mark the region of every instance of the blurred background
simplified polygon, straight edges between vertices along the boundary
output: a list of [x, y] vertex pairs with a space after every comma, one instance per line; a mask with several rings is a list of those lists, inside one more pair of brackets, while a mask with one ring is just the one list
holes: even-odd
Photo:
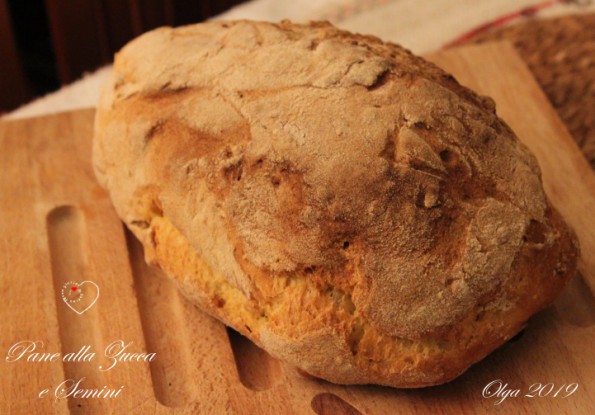
[[58, 89], [60, 85], [69, 83], [79, 78], [84, 72], [92, 70], [111, 61], [114, 53], [130, 40], [148, 30], [165, 25], [175, 26], [203, 21], [230, 8], [243, 0], [202, 0], [198, 1], [176, 0], [0, 0], [0, 95], [0, 112], [10, 110], [30, 100], [34, 97]]
[[153, 28], [164, 25], [176, 26], [203, 21], [210, 18], [237, 19], [242, 18], [271, 21], [290, 19], [295, 21], [326, 20], [345, 30], [375, 35], [385, 40], [398, 43], [418, 54], [430, 53], [441, 49], [491, 41], [508, 41], [513, 43], [590, 162], [595, 166], [595, 0], [246, 0], [0, 0], [0, 116], [7, 118], [27, 117], [94, 106], [102, 83], [109, 74], [113, 54], [131, 39]]

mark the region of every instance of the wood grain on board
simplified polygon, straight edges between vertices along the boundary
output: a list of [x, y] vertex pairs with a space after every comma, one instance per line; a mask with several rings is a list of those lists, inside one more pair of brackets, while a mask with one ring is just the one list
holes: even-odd
[[[588, 414], [595, 405], [595, 362], [592, 355], [595, 342], [595, 301], [585, 282], [594, 288], [594, 245], [595, 179], [587, 163], [513, 49], [505, 43], [452, 50], [430, 57], [458, 77], [460, 82], [496, 99], [499, 113], [539, 158], [547, 193], [578, 234], [582, 247], [581, 277], [576, 277], [553, 306], [533, 318], [522, 337], [505, 345], [450, 384], [415, 390], [402, 390], [373, 386], [340, 386], [302, 376], [295, 369], [273, 359], [244, 338], [194, 308], [159, 271], [145, 265], [140, 244], [123, 227], [106, 194], [95, 181], [90, 163], [93, 114], [92, 109], [0, 124], [0, 354], [0, 414], [104, 414], [398, 414], [557, 413]], [[21, 340], [41, 341], [45, 352], [74, 352], [89, 343], [99, 356], [93, 362], [6, 362], [7, 349]], [[570, 397], [511, 397], [496, 407], [495, 400], [481, 397], [484, 386], [497, 378], [526, 394], [532, 383], [579, 384], [579, 389]], [[60, 291], [65, 282], [95, 281], [102, 291], [98, 302], [82, 316], [75, 313], [62, 302]], [[86, 388], [124, 387], [117, 399], [54, 399], [53, 389], [66, 379], [83, 379]], [[131, 343], [134, 352], [156, 352], [154, 362], [122, 362], [106, 372], [98, 367], [110, 363], [101, 357], [105, 346], [120, 339]], [[50, 392], [39, 399], [39, 391], [48, 388]]]

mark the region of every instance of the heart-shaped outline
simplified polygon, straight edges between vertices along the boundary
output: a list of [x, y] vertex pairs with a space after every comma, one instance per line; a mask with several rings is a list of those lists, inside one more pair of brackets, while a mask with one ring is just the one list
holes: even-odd
[[67, 283], [67, 285], [73, 285], [82, 288], [83, 285], [87, 283], [91, 284], [95, 286], [97, 290], [97, 294], [94, 300], [86, 308], [79, 312], [69, 303], [64, 294], [65, 287], [62, 287], [62, 298], [65, 304], [71, 309], [78, 314], [81, 315], [90, 309], [97, 301], [100, 295], [100, 291], [99, 287], [96, 283], [92, 281], [87, 280], [79, 283], [73, 282]]

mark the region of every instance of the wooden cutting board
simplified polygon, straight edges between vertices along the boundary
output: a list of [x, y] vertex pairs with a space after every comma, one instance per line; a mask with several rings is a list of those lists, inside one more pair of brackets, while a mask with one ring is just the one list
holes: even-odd
[[[593, 287], [595, 242], [595, 183], [592, 171], [514, 50], [508, 44], [493, 44], [448, 51], [431, 58], [456, 75], [461, 82], [495, 98], [501, 115], [540, 159], [546, 191], [579, 235], [583, 252], [581, 269], [584, 279], [576, 277], [553, 307], [534, 317], [522, 337], [507, 344], [448, 385], [415, 390], [402, 390], [372, 386], [340, 386], [304, 377], [293, 368], [278, 362], [244, 338], [192, 307], [159, 272], [146, 266], [138, 242], [123, 228], [105, 192], [96, 184], [90, 163], [93, 113], [92, 109], [27, 120], [0, 123], [0, 354], [0, 414], [105, 414], [376, 414], [549, 413], [589, 414], [595, 407], [595, 302], [587, 284]], [[62, 301], [62, 287], [88, 280], [99, 286], [99, 300], [83, 314], [77, 314]], [[13, 361], [21, 349], [11, 347], [21, 341], [36, 341], [36, 351], [62, 354], [75, 353], [88, 344], [96, 356], [89, 361], [66, 361], [27, 361], [25, 357]], [[83, 379], [77, 388], [121, 390], [117, 397], [55, 399], [56, 388], [67, 379]], [[102, 356], [106, 347], [119, 339], [130, 345], [126, 352], [156, 352], [154, 361], [118, 362], [114, 368], [103, 371], [112, 361]], [[481, 396], [486, 384], [500, 379], [508, 391], [521, 390], [497, 406], [496, 399]], [[544, 397], [525, 397], [534, 383], [552, 384], [553, 391]], [[579, 384], [575, 393], [564, 398], [573, 387], [568, 384]], [[550, 389], [549, 384], [542, 389], [542, 395]], [[81, 305], [93, 299], [88, 296]]]

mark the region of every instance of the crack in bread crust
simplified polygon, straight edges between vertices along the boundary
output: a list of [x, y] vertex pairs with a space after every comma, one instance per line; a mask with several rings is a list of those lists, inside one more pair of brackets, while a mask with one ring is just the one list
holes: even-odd
[[575, 271], [577, 250], [575, 238], [546, 199], [536, 159], [496, 115], [494, 102], [459, 85], [453, 77], [400, 47], [371, 37], [345, 33], [326, 23], [278, 23], [212, 22], [175, 29], [163, 28], [147, 33], [126, 46], [116, 57], [112, 79], [106, 85], [98, 107], [93, 157], [97, 178], [108, 190], [118, 213], [140, 239], [151, 258], [177, 281], [194, 301], [276, 355], [317, 376], [343, 383], [376, 383], [405, 387], [436, 384], [453, 378], [519, 330], [529, 316], [549, 303]]

